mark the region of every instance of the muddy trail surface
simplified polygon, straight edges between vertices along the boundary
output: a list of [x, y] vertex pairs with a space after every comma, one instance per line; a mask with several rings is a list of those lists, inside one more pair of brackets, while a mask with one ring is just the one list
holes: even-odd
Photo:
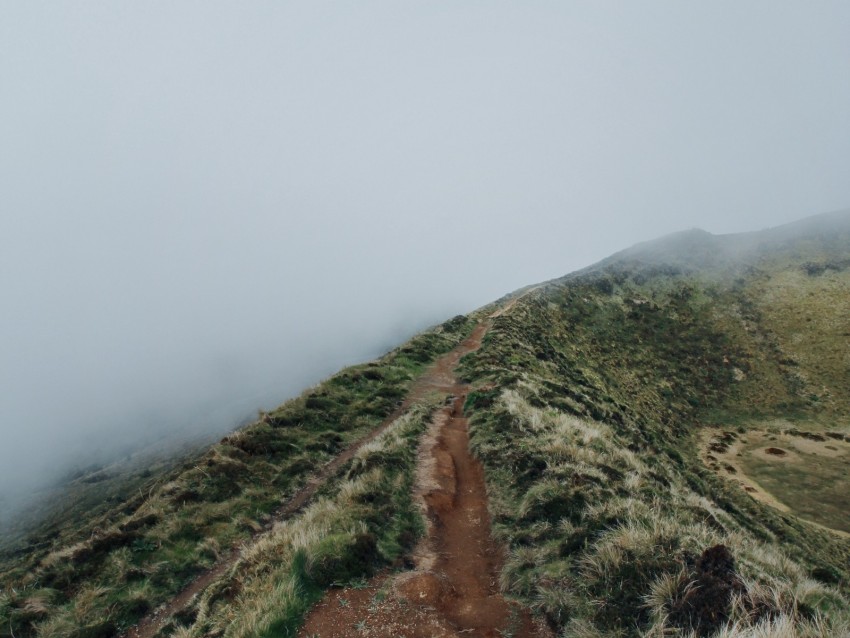
[[[499, 591], [498, 579], [503, 553], [490, 536], [490, 522], [483, 468], [469, 451], [468, 421], [462, 410], [469, 387], [454, 380], [454, 369], [459, 357], [453, 360], [447, 357], [443, 363], [452, 367], [432, 377], [433, 387], [447, 396], [446, 407], [437, 412], [420, 446], [415, 491], [427, 520], [427, 533], [413, 554], [415, 570], [396, 575], [386, 574], [375, 578], [363, 586], [332, 590], [309, 614], [299, 636], [303, 638], [340, 638], [354, 636], [369, 638], [418, 638], [505, 637], [527, 638], [553, 636], [547, 627], [533, 621], [528, 611], [505, 599]], [[483, 324], [461, 348], [463, 355], [479, 347], [487, 326]]]
[[[467, 339], [431, 364], [420, 377], [415, 380], [402, 404], [374, 430], [351, 445], [324, 466], [298, 491], [278, 508], [272, 518], [251, 542], [256, 542], [278, 522], [290, 518], [308, 505], [315, 493], [353, 457], [361, 447], [370, 442], [384, 431], [413, 405], [454, 384], [454, 370], [462, 356], [479, 348], [489, 326], [489, 322], [478, 324]], [[187, 607], [192, 600], [224, 575], [239, 560], [244, 548], [234, 550], [209, 570], [203, 573], [171, 600], [153, 612], [124, 634], [124, 638], [154, 638], [173, 616]]]

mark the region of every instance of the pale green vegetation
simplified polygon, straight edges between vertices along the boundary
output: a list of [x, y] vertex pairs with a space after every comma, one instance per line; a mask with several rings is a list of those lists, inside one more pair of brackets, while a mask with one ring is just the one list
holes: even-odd
[[850, 533], [850, 475], [847, 470], [850, 465], [847, 458], [807, 458], [804, 453], [801, 464], [781, 464], [762, 457], [745, 457], [743, 464], [748, 476], [752, 477], [769, 492], [802, 517], [828, 527]]

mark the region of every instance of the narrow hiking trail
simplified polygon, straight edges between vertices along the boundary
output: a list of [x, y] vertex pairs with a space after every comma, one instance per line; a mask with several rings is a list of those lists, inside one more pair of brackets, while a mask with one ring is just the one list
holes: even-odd
[[[320, 469], [307, 483], [280, 506], [262, 532], [253, 538], [251, 543], [255, 543], [271, 530], [276, 522], [290, 518], [306, 506], [318, 490], [347, 462], [352, 459], [359, 449], [377, 437], [414, 404], [438, 393], [450, 394], [455, 387], [454, 370], [463, 356], [478, 349], [493, 317], [504, 312], [514, 305], [519, 298], [515, 298], [491, 315], [487, 321], [478, 324], [467, 339], [431, 364], [412, 384], [408, 394], [399, 407], [376, 428], [350, 446]], [[224, 576], [242, 555], [247, 546], [235, 549], [207, 571], [203, 573], [173, 598], [147, 616], [124, 634], [123, 638], [154, 638], [173, 616], [186, 608], [192, 600], [212, 584]]]
[[468, 420], [462, 412], [469, 387], [454, 379], [454, 368], [462, 355], [478, 349], [491, 321], [513, 305], [515, 301], [491, 316], [458, 349], [459, 357], [446, 357], [440, 375], [431, 377], [432, 388], [447, 396], [447, 405], [435, 415], [420, 446], [415, 491], [427, 520], [427, 533], [413, 554], [415, 569], [396, 576], [385, 575], [374, 578], [367, 586], [332, 590], [309, 614], [299, 636], [303, 638], [342, 638], [352, 636], [368, 638], [460, 638], [464, 636], [488, 638], [505, 637], [525, 638], [553, 636], [546, 626], [533, 622], [528, 611], [505, 599], [499, 591], [498, 579], [502, 556], [501, 550], [491, 537], [486, 488], [482, 466], [469, 452]]

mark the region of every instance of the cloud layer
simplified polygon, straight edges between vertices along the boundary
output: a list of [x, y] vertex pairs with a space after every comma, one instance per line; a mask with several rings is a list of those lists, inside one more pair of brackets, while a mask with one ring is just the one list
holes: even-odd
[[719, 233], [762, 228], [850, 204], [850, 39], [850, 7], [840, 2], [817, 4], [657, 2], [614, 9], [601, 3], [297, 3], [151, 2], [135, 5], [28, 3], [0, 7], [0, 295], [0, 434], [0, 496], [23, 493], [73, 460], [166, 432], [224, 431], [254, 407], [273, 405], [346, 363], [376, 355], [418, 329], [492, 300], [515, 288], [579, 268], [631, 243], [695, 225]]

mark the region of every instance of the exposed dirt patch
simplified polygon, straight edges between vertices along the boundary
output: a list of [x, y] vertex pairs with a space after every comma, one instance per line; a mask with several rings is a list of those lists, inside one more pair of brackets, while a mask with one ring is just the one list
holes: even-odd
[[433, 604], [426, 598], [419, 599], [416, 591], [408, 591], [401, 595], [388, 589], [390, 579], [386, 574], [373, 579], [365, 589], [337, 589], [330, 591], [326, 597], [312, 609], [310, 618], [311, 626], [301, 631], [301, 636], [327, 636], [381, 638], [387, 636], [411, 638], [456, 638], [465, 634], [459, 634], [447, 624], [446, 620], [433, 612]]
[[[746, 455], [750, 455], [764, 461], [777, 464], [800, 463], [805, 462], [800, 454], [791, 448], [787, 448], [772, 446], [752, 448], [746, 441], [742, 441], [741, 450], [742, 457]], [[758, 438], [754, 438], [755, 441], [760, 442]]]
[[[461, 411], [468, 387], [457, 383], [447, 370], [440, 389], [450, 396], [447, 406], [436, 414], [421, 444], [417, 470], [416, 495], [427, 519], [427, 532], [414, 553], [415, 571], [374, 580], [368, 590], [340, 589], [332, 591], [310, 613], [299, 635], [303, 638], [341, 638], [351, 636], [365, 636], [377, 638], [460, 638], [464, 636], [495, 638], [508, 635], [524, 638], [552, 635], [548, 628], [533, 621], [529, 612], [503, 598], [497, 585], [502, 553], [490, 536], [490, 523], [483, 469], [469, 451], [468, 421]], [[479, 346], [483, 332], [472, 337], [467, 345], [474, 350]]]

